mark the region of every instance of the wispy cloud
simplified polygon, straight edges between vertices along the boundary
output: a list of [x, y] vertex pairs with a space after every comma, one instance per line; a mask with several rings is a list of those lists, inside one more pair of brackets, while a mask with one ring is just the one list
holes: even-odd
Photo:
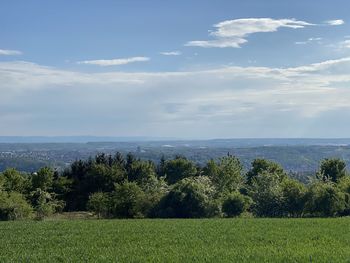
[[107, 59], [95, 60], [89, 60], [76, 62], [79, 64], [85, 64], [103, 66], [108, 66], [123, 65], [136, 62], [143, 62], [148, 61], [151, 59], [148, 57], [132, 57], [128, 58], [123, 58], [113, 59], [105, 60]]
[[205, 48], [213, 47], [226, 48], [224, 47], [239, 48], [243, 44], [247, 42], [247, 37], [251, 34], [255, 33], [268, 32], [274, 32], [283, 27], [295, 29], [302, 28], [313, 25], [315, 25], [307, 22], [294, 19], [283, 19], [261, 18], [247, 18], [243, 19], [239, 19], [231, 20], [224, 21], [214, 25], [215, 30], [210, 32], [210, 36], [215, 39], [209, 40], [200, 40], [190, 41], [185, 44], [185, 46], [190, 46], [207, 47]]
[[15, 50], [10, 50], [0, 49], [0, 55], [21, 55], [22, 53], [21, 51]]
[[320, 37], [314, 37], [310, 38], [305, 41], [298, 41], [294, 43], [298, 45], [303, 45], [308, 44], [314, 42], [316, 42], [320, 44], [322, 42], [319, 42], [323, 39]]
[[168, 52], [160, 52], [161, 55], [170, 56], [178, 56], [182, 54], [180, 51], [170, 51]]
[[335, 19], [337, 20], [329, 20], [325, 21], [325, 23], [332, 26], [336, 26], [345, 24], [344, 20], [340, 19]]

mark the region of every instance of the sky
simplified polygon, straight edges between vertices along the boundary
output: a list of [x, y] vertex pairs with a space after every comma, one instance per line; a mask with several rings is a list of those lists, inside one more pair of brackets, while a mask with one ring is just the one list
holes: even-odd
[[32, 1], [1, 0], [0, 8], [0, 136], [73, 136], [82, 135], [105, 136], [133, 136], [166, 137], [190, 139], [231, 138], [350, 138], [350, 66], [350, 2], [345, 0], [321, 1], [301, 0], [248, 0], [242, 1], [180, 0], [176, 1], [154, 0], [147, 1], [89, 0]]

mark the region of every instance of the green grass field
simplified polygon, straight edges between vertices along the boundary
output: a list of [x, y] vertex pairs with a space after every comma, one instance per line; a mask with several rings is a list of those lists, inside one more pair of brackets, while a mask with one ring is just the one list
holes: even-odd
[[109, 261], [118, 262], [350, 262], [350, 218], [336, 218], [332, 219], [220, 219], [174, 220], [62, 220], [49, 221], [0, 222], [0, 262], [105, 262]]

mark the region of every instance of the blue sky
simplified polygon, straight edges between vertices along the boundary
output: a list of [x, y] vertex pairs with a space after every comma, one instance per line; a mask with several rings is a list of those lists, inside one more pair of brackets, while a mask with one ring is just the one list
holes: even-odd
[[3, 0], [0, 9], [0, 135], [84, 135], [141, 136], [193, 138], [282, 137], [349, 137], [350, 125], [345, 121], [350, 115], [350, 33], [350, 3], [346, 1], [262, 1], [258, 0], [238, 1], [30, 1]]

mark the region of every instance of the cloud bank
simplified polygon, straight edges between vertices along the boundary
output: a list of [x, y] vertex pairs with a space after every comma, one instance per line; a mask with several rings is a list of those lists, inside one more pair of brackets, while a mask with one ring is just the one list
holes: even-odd
[[210, 70], [205, 70], [174, 72], [149, 72], [129, 73], [125, 72], [87, 73], [63, 70], [27, 62], [0, 62], [0, 93], [0, 121], [2, 125], [1, 134], [26, 135], [77, 135], [82, 134], [135, 136], [140, 135], [202, 138], [215, 137], [298, 137], [347, 136], [350, 131], [350, 125], [345, 121], [350, 115], [350, 73], [350, 58], [346, 57], [297, 67], [287, 68], [253, 67], [221, 67]]

